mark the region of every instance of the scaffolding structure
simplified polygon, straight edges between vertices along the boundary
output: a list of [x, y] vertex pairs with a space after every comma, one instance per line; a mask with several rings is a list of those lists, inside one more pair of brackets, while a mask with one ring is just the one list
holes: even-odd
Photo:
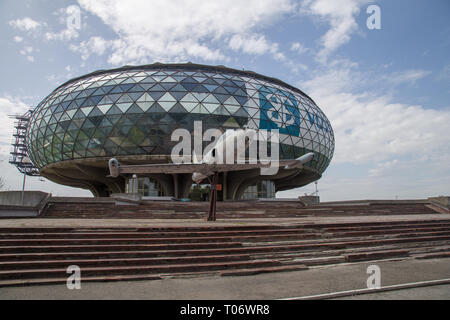
[[31, 110], [22, 115], [12, 115], [9, 117], [16, 120], [14, 124], [15, 129], [15, 133], [13, 134], [12, 149], [11, 148], [9, 163], [15, 165], [20, 172], [26, 175], [33, 176], [40, 176], [38, 168], [34, 166], [29, 157], [27, 148], [26, 139], [26, 135], [31, 115]]

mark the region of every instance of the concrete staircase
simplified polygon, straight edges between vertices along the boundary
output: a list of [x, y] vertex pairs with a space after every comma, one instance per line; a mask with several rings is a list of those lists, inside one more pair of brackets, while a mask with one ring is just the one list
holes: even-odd
[[[68, 276], [66, 268], [75, 264], [81, 268], [82, 282], [89, 281], [160, 279], [167, 277], [179, 277], [208, 275], [235, 276], [271, 272], [301, 270], [316, 266], [385, 259], [398, 259], [450, 257], [450, 220], [438, 220], [355, 223], [302, 224], [296, 225], [170, 227], [150, 228], [0, 228], [0, 286], [10, 286], [38, 284], [65, 283]], [[69, 210], [64, 215], [70, 215]]]
[[[235, 202], [217, 202], [217, 219], [264, 218], [276, 218], [344, 216], [397, 215], [426, 214], [434, 214], [439, 213], [426, 203], [398, 203], [384, 202], [352, 204], [305, 206], [299, 202], [293, 201], [240, 201]], [[126, 205], [118, 206], [112, 201], [103, 200], [99, 202], [95, 200], [81, 202], [67, 200], [63, 201], [50, 201], [46, 210], [40, 217], [45, 218], [91, 218], [95, 219], [112, 218], [141, 219], [200, 219], [204, 218], [208, 209], [208, 203], [196, 202], [184, 203], [186, 202], [162, 201], [146, 202], [140, 205]]]

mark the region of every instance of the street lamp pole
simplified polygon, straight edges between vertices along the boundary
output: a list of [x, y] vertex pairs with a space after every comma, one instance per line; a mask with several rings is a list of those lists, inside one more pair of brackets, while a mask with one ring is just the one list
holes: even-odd
[[210, 181], [211, 188], [210, 191], [210, 201], [209, 210], [208, 214], [207, 221], [216, 221], [216, 212], [217, 194], [218, 174], [218, 172], [214, 172], [212, 179], [208, 178]]
[[21, 197], [21, 205], [23, 205], [24, 201], [24, 193], [25, 189], [26, 177], [26, 173], [24, 173], [23, 176], [24, 176], [23, 179], [23, 183]]

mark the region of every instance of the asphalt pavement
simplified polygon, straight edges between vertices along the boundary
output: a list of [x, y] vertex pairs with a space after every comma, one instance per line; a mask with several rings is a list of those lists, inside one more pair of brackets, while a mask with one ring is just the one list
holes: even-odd
[[[381, 286], [450, 278], [450, 259], [440, 259], [422, 260], [411, 259], [398, 261], [378, 261], [312, 268], [302, 271], [271, 273], [248, 276], [240, 276], [222, 277], [212, 274], [204, 277], [166, 278], [161, 280], [116, 282], [83, 283], [81, 278], [81, 289], [70, 290], [64, 285], [54, 285], [0, 288], [0, 299], [154, 299], [239, 299], [279, 299], [315, 295], [333, 292], [367, 288], [367, 267], [374, 264], [379, 266], [381, 271]], [[443, 285], [432, 287], [387, 292], [344, 298], [348, 299], [450, 299], [450, 285]]]

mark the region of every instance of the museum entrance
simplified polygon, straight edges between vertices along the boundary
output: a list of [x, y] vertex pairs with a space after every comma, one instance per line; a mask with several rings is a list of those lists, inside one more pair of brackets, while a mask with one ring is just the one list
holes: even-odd
[[130, 193], [137, 194], [144, 197], [161, 197], [165, 196], [164, 190], [159, 182], [155, 180], [148, 177], [140, 177], [136, 178], [131, 178], [127, 179], [126, 188], [126, 193]]
[[188, 197], [191, 201], [209, 201], [210, 197], [210, 191], [211, 189], [210, 184], [192, 184]]
[[263, 180], [247, 187], [246, 188], [242, 196], [243, 201], [244, 200], [259, 199], [268, 199], [275, 198], [275, 184], [273, 181], [269, 180]]

